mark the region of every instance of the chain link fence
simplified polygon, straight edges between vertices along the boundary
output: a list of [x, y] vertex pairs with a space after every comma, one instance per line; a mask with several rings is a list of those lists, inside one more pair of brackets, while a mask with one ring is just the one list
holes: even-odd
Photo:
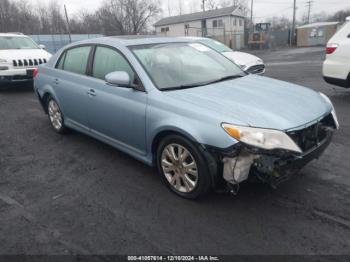
[[[30, 36], [37, 44], [41, 44], [46, 46], [46, 50], [51, 53], [53, 54], [66, 45], [70, 43], [69, 35], [61, 34], [63, 35], [30, 35]], [[94, 38], [102, 37], [104, 35], [96, 34], [73, 34], [72, 36], [71, 34], [72, 42], [75, 42], [84, 40]]]
[[220, 28], [207, 28], [204, 30], [198, 27], [189, 27], [185, 29], [185, 35], [188, 36], [209, 37], [217, 40], [223, 43], [228, 46], [233, 50], [248, 49], [274, 49], [281, 48], [289, 46], [290, 40], [290, 29], [282, 30], [271, 30], [264, 32], [256, 32], [252, 33], [248, 28], [243, 31], [227, 31], [224, 27]]
[[228, 46], [232, 49], [237, 50], [244, 48], [245, 44], [245, 36], [244, 38], [245, 32], [243, 31], [231, 31], [225, 30], [225, 27], [207, 28], [204, 31], [202, 28], [194, 27], [188, 27], [185, 31], [185, 35], [188, 36], [207, 37], [212, 38], [221, 42]]

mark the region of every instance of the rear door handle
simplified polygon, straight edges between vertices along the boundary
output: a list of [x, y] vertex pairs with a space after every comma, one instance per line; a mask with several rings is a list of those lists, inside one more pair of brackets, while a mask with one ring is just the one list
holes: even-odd
[[88, 89], [90, 90], [86, 93], [90, 96], [96, 96], [96, 93], [94, 89]]

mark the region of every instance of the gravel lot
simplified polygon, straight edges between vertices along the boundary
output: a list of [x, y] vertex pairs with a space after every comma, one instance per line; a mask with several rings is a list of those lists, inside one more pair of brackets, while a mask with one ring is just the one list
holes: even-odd
[[199, 201], [184, 200], [171, 193], [162, 183], [154, 170], [106, 145], [84, 135], [73, 132], [65, 137], [54, 133], [31, 88], [18, 88], [0, 92], [0, 254], [204, 254], [350, 254], [350, 91], [326, 84], [321, 76], [321, 63], [324, 58], [323, 49], [317, 48], [300, 49], [262, 52], [256, 52], [268, 65], [266, 75], [299, 84], [305, 85], [329, 95], [336, 108], [341, 126], [328, 150], [318, 161], [313, 161], [294, 179], [274, 190], [264, 185], [247, 184], [242, 187], [238, 196], [214, 193]]

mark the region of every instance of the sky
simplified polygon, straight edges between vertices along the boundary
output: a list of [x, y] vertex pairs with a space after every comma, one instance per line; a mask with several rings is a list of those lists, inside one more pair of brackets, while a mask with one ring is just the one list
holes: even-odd
[[[293, 9], [293, 0], [253, 0], [254, 2], [253, 12], [254, 22], [263, 22], [267, 17], [278, 16], [292, 17]], [[175, 15], [179, 13], [179, 2], [182, 2], [182, 13], [188, 13], [192, 11], [199, 11], [202, 0], [158, 0], [161, 2], [163, 10], [163, 16], [168, 16], [169, 13], [168, 4], [170, 4], [171, 15]], [[311, 13], [318, 13], [322, 12], [331, 13], [348, 8], [350, 10], [350, 0], [312, 0]], [[62, 5], [66, 4], [69, 14], [72, 15], [80, 10], [93, 11], [97, 9], [104, 0], [54, 0]], [[297, 18], [301, 19], [302, 15], [307, 11], [307, 0], [297, 0]], [[40, 3], [46, 3], [52, 0], [27, 0], [33, 4]], [[246, 0], [250, 7], [251, 0]]]

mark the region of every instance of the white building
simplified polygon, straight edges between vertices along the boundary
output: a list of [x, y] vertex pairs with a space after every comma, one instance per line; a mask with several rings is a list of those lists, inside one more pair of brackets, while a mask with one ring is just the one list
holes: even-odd
[[244, 43], [244, 30], [245, 26], [244, 23], [245, 19], [242, 11], [239, 7], [230, 7], [188, 14], [163, 18], [154, 25], [156, 30], [157, 35], [172, 36], [203, 36], [212, 37], [224, 43], [234, 49], [239, 49], [243, 47]]

